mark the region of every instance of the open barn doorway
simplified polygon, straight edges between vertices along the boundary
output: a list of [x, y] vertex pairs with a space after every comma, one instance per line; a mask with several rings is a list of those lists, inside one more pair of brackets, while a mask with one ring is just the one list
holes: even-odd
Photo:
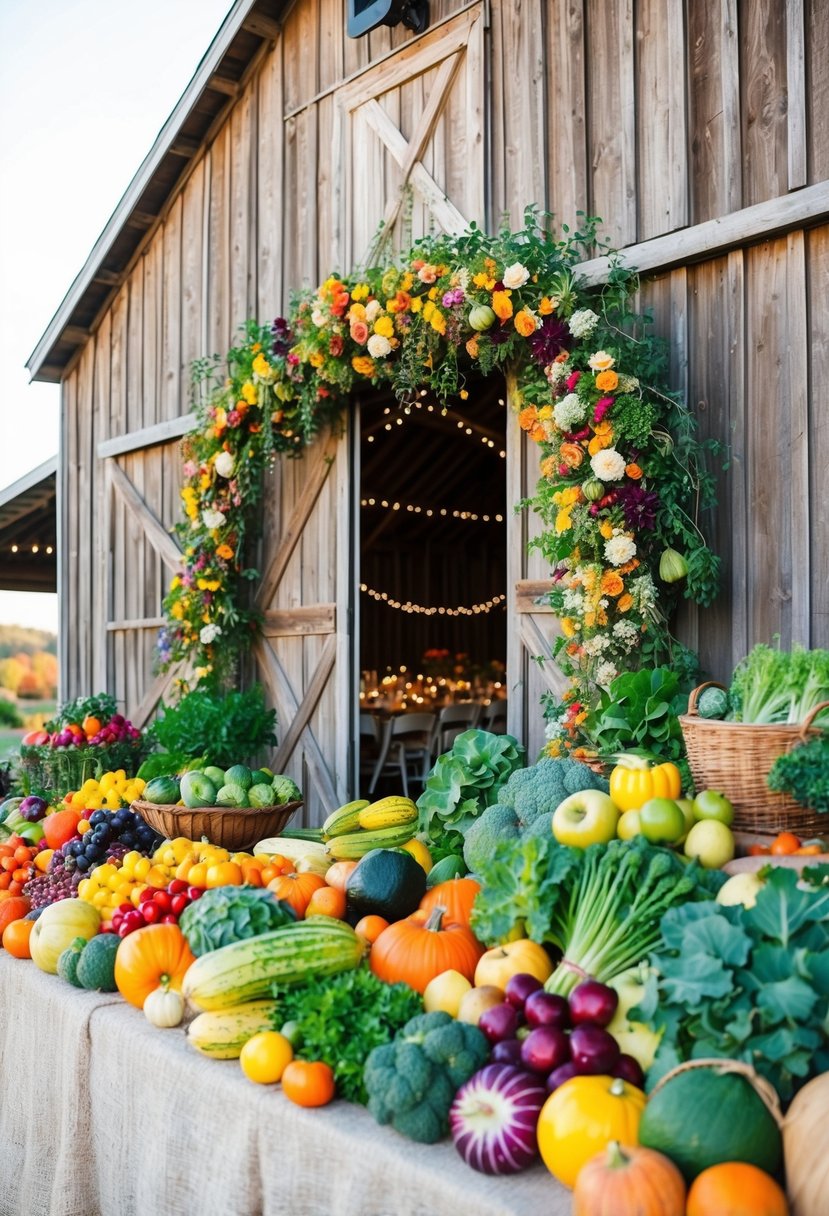
[[[387, 395], [375, 395], [360, 400], [358, 534], [359, 631], [360, 793], [366, 797], [405, 790], [417, 798], [434, 757], [451, 746], [454, 736], [471, 724], [503, 732], [506, 721], [506, 388], [501, 376], [468, 381], [465, 399], [453, 400], [445, 413], [425, 392], [408, 410]], [[415, 722], [420, 730], [406, 731]]]

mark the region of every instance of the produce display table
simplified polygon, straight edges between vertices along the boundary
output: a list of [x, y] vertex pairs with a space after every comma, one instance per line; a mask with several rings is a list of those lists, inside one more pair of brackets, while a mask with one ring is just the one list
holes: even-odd
[[182, 1029], [160, 1031], [118, 996], [85, 993], [39, 971], [33, 963], [0, 954], [0, 1055], [3, 1087], [0, 1113], [0, 1216], [263, 1216], [456, 1216], [474, 1212], [476, 1216], [569, 1216], [572, 1198], [540, 1165], [510, 1178], [488, 1178], [466, 1167], [448, 1141], [434, 1146], [418, 1145], [377, 1124], [364, 1109], [338, 1101], [320, 1110], [306, 1110], [289, 1103], [275, 1087], [256, 1087], [244, 1078], [236, 1061], [209, 1061], [187, 1047]]

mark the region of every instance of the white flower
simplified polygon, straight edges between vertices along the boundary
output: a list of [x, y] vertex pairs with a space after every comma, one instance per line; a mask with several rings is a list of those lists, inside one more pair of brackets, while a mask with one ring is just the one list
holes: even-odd
[[202, 513], [202, 522], [207, 529], [212, 530], [220, 528], [226, 521], [225, 515], [220, 511], [204, 510]]
[[554, 387], [566, 380], [570, 373], [570, 369], [566, 360], [562, 362], [554, 362], [545, 368], [545, 375], [549, 383]]
[[206, 624], [200, 631], [199, 637], [202, 644], [207, 645], [211, 643], [221, 635], [222, 631], [221, 627], [215, 624]]
[[225, 478], [230, 478], [234, 470], [235, 464], [234, 459], [231, 453], [223, 450], [217, 456], [215, 460], [214, 465], [217, 474]]
[[617, 388], [619, 393], [629, 393], [633, 392], [639, 388], [639, 381], [636, 377], [620, 374]]
[[619, 673], [613, 663], [605, 661], [599, 664], [596, 670], [596, 683], [601, 686], [605, 687], [609, 686]]
[[384, 335], [374, 333], [368, 340], [367, 348], [371, 356], [375, 358], [381, 358], [389, 354], [391, 350], [391, 345], [389, 341]]
[[506, 268], [502, 277], [502, 281], [506, 289], [512, 290], [522, 287], [530, 278], [528, 269], [521, 264], [517, 262]]
[[382, 304], [377, 300], [373, 298], [365, 307], [365, 319], [369, 324], [373, 323], [377, 316], [382, 310]]
[[317, 327], [323, 327], [326, 323], [327, 317], [320, 308], [316, 307], [313, 310], [311, 315], [312, 321]]
[[597, 314], [590, 309], [581, 309], [574, 312], [570, 318], [568, 324], [570, 331], [574, 338], [579, 339], [585, 338], [590, 336], [597, 324], [599, 319]]
[[636, 555], [637, 549], [635, 542], [620, 532], [605, 542], [604, 549], [605, 556], [608, 562], [615, 566], [622, 566]]
[[591, 356], [588, 362], [592, 370], [598, 372], [611, 369], [615, 363], [615, 358], [604, 350], [600, 350]]
[[556, 424], [561, 431], [568, 432], [573, 431], [585, 421], [587, 406], [575, 393], [570, 393], [555, 404], [553, 411]]
[[621, 479], [625, 472], [625, 461], [622, 455], [613, 448], [608, 448], [600, 451], [591, 458], [591, 468], [596, 478], [603, 482]]

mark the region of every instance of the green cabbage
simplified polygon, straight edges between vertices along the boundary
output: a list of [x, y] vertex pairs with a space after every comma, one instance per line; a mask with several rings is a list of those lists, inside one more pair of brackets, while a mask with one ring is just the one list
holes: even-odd
[[290, 905], [277, 899], [270, 890], [244, 885], [220, 887], [206, 890], [200, 899], [190, 904], [181, 914], [179, 925], [193, 953], [197, 957], [227, 945], [254, 937], [293, 922], [296, 918]]

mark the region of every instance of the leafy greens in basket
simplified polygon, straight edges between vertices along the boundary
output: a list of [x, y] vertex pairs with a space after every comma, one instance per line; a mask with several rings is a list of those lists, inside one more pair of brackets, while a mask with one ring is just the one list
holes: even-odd
[[[829, 701], [829, 650], [808, 650], [795, 644], [789, 653], [776, 646], [757, 644], [735, 669], [730, 690], [733, 719], [744, 723], [761, 724], [786, 723], [799, 725], [820, 702]], [[827, 711], [819, 716], [819, 721], [828, 722]]]

